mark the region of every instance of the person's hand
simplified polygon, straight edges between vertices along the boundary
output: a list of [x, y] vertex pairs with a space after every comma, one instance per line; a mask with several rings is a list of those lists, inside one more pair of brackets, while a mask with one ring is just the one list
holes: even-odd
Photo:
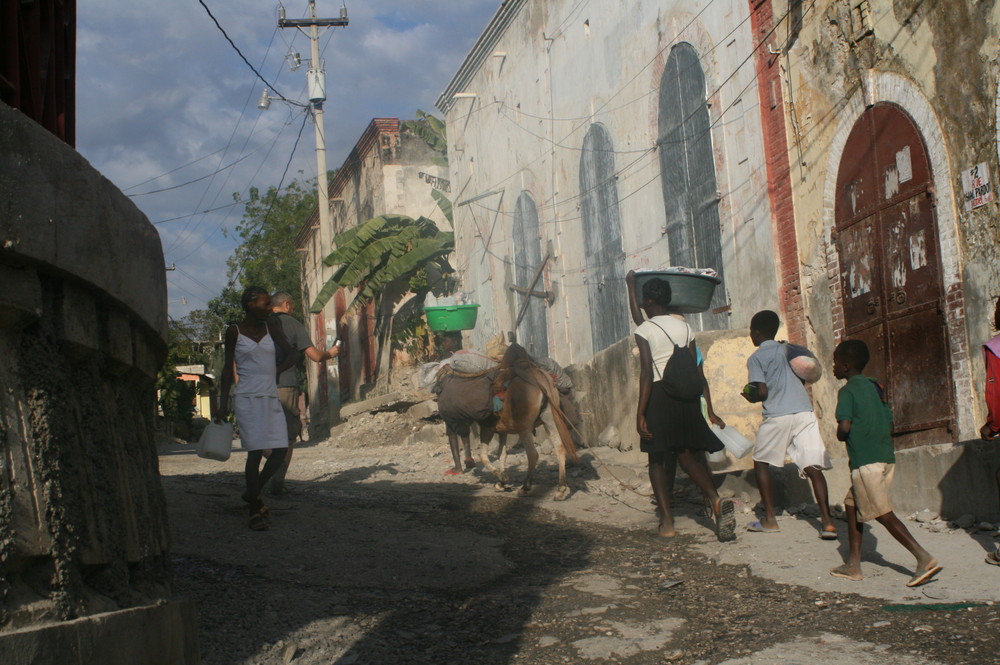
[[723, 429], [726, 427], [726, 423], [718, 415], [713, 412], [709, 413], [709, 419], [712, 424], [714, 424], [721, 429]]
[[995, 439], [997, 433], [992, 430], [988, 424], [984, 424], [980, 430], [980, 435], [982, 439], [987, 441]]
[[644, 415], [639, 415], [637, 418], [637, 431], [641, 439], [652, 439], [652, 434], [649, 429]]
[[220, 424], [226, 421], [229, 415], [229, 407], [220, 407], [217, 411], [214, 419], [213, 420], [216, 424]]
[[635, 281], [636, 275], [634, 270], [630, 270], [625, 277], [626, 284], [634, 285]]

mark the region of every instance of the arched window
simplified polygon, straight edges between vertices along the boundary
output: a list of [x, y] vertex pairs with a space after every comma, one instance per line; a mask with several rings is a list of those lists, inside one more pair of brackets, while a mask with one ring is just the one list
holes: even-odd
[[[529, 192], [522, 192], [516, 202], [513, 221], [513, 229], [515, 276], [516, 286], [538, 292], [545, 291], [541, 278], [532, 287], [532, 282], [542, 264], [542, 254], [537, 207]], [[515, 291], [516, 312], [520, 313], [526, 305], [526, 309], [516, 332], [518, 343], [522, 346], [534, 357], [548, 357], [546, 303], [544, 299]]]
[[624, 283], [624, 263], [613, 148], [610, 136], [603, 125], [592, 124], [586, 135], [582, 148], [580, 170], [580, 187], [585, 247], [586, 278], [588, 290], [593, 349], [596, 354], [629, 334], [627, 295]]
[[716, 289], [709, 312], [688, 315], [689, 323], [698, 330], [728, 328], [728, 314], [718, 309], [726, 307], [727, 303], [722, 256], [719, 199], [710, 129], [711, 125], [706, 99], [705, 78], [695, 49], [688, 43], [680, 43], [671, 50], [660, 82], [658, 114], [661, 178], [665, 209], [670, 261], [671, 265], [715, 269], [722, 282]]

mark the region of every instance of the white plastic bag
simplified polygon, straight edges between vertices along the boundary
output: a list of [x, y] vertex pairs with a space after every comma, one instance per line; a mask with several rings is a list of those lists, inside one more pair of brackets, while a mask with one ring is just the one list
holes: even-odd
[[226, 461], [230, 458], [233, 436], [233, 423], [219, 423], [211, 422], [205, 427], [197, 444], [197, 455], [202, 458], [220, 461]]
[[741, 458], [745, 456], [752, 450], [754, 446], [753, 442], [748, 439], [732, 426], [728, 426], [721, 429], [712, 423], [711, 430], [723, 444], [727, 452], [737, 458]]

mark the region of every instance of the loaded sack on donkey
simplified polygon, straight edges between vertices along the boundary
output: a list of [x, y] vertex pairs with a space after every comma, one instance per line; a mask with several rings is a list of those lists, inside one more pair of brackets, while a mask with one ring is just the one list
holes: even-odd
[[[536, 424], [537, 416], [543, 408], [548, 407], [553, 417], [559, 437], [569, 457], [575, 461], [579, 460], [570, 427], [570, 419], [564, 408], [571, 402], [562, 398], [551, 373], [533, 360], [524, 348], [515, 343], [509, 346], [504, 355], [492, 385], [494, 407], [498, 420], [495, 430], [500, 433], [517, 433], [533, 430]], [[576, 413], [575, 405], [572, 410]]]

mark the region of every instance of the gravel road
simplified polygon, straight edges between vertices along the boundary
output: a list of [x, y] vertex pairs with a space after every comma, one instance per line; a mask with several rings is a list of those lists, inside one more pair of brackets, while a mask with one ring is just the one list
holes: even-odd
[[[228, 463], [197, 459], [191, 445], [161, 444], [160, 466], [170, 511], [176, 593], [194, 599], [199, 609], [201, 654], [206, 665], [316, 665], [577, 663], [850, 664], [1000, 663], [1000, 613], [991, 602], [934, 601], [928, 596], [906, 605], [843, 590], [818, 590], [758, 574], [741, 551], [751, 534], [731, 546], [714, 543], [698, 505], [678, 497], [681, 535], [667, 543], [652, 536], [653, 510], [644, 497], [624, 492], [588, 459], [572, 473], [577, 492], [567, 501], [555, 503], [545, 495], [554, 485], [554, 460], [544, 457], [536, 498], [498, 492], [479, 470], [454, 479], [442, 475], [450, 460], [439, 425], [390, 411], [359, 415], [335, 429], [330, 439], [298, 447], [284, 495], [267, 500], [273, 516], [269, 532], [250, 532], [241, 500], [243, 454], [236, 449]], [[995, 588], [999, 571], [983, 565], [976, 570]], [[515, 453], [515, 481], [523, 471], [524, 455]], [[632, 475], [641, 481], [641, 464]]]

